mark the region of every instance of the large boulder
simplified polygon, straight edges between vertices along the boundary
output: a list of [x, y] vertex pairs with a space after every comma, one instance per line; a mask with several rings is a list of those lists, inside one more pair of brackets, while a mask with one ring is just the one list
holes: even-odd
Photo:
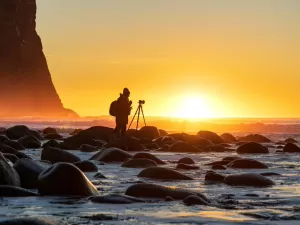
[[298, 141], [292, 138], [289, 138], [285, 140], [284, 143], [298, 143]]
[[177, 142], [173, 144], [172, 144], [169, 149], [170, 152], [174, 152], [174, 153], [178, 152], [179, 154], [179, 152], [186, 153], [200, 153], [201, 151], [200, 149], [192, 145], [185, 142]]
[[131, 159], [125, 162], [121, 165], [121, 167], [134, 168], [146, 168], [153, 167], [157, 166], [157, 163], [154, 161], [149, 159], [145, 159], [141, 158], [143, 159]]
[[112, 195], [99, 196], [95, 196], [90, 198], [90, 199], [93, 203], [110, 204], [125, 204], [140, 203], [145, 202], [144, 200], [130, 196], [125, 195], [121, 195], [111, 194]]
[[182, 200], [187, 197], [191, 195], [196, 195], [204, 199], [207, 199], [204, 195], [200, 193], [178, 188], [165, 187], [165, 186], [158, 185], [146, 183], [142, 183], [140, 184], [136, 184], [131, 186], [126, 190], [125, 195], [127, 195], [139, 198], [155, 198], [164, 199], [169, 196], [170, 197], [177, 200]]
[[261, 144], [253, 142], [249, 142], [242, 145], [237, 148], [237, 153], [240, 154], [269, 154], [269, 149]]
[[73, 136], [66, 138], [64, 142], [67, 145], [71, 148], [75, 148], [73, 149], [79, 148], [83, 144], [87, 144], [95, 146], [97, 145], [96, 139], [103, 140], [107, 142], [110, 138], [113, 132], [113, 129], [111, 128], [99, 126], [95, 126], [97, 127], [92, 127], [88, 129], [81, 131], [77, 134]]
[[148, 178], [164, 180], [192, 180], [194, 179], [190, 177], [178, 172], [171, 169], [160, 167], [151, 167], [143, 170], [138, 174], [138, 177]]
[[46, 127], [48, 128], [46, 128], [41, 132], [45, 135], [52, 134], [57, 134], [57, 130], [56, 129], [51, 127]]
[[38, 218], [19, 218], [17, 219], [13, 219], [2, 221], [1, 220], [0, 225], [69, 225], [63, 222], [59, 222], [51, 220], [42, 219]]
[[192, 159], [188, 157], [183, 157], [185, 158], [181, 158], [180, 161], [179, 159], [177, 163], [180, 164], [180, 163], [187, 164], [195, 164], [195, 161]]
[[242, 186], [259, 187], [263, 187], [275, 185], [275, 183], [271, 180], [270, 179], [258, 174], [254, 174], [248, 173], [246, 174], [241, 174], [229, 175], [224, 179], [224, 183], [231, 186]]
[[28, 135], [29, 128], [23, 125], [19, 125], [17, 126], [11, 127], [6, 130], [6, 136], [10, 138], [9, 139], [17, 140], [27, 135]]
[[240, 137], [238, 140], [238, 141], [243, 142], [251, 142], [262, 143], [266, 143], [273, 142], [270, 139], [262, 135], [256, 134], [250, 134], [252, 135], [248, 135], [244, 137]]
[[227, 165], [229, 168], [242, 169], [266, 169], [268, 168], [267, 165], [264, 164], [256, 160], [252, 159], [238, 159], [231, 162]]
[[4, 185], [0, 185], [0, 197], [22, 197], [39, 196], [35, 193], [22, 188], [13, 186]]
[[162, 129], [159, 129], [159, 132], [160, 136], [167, 136], [168, 134], [168, 132]]
[[47, 147], [43, 149], [41, 153], [41, 160], [44, 160], [49, 161], [52, 163], [63, 162], [74, 163], [80, 161], [80, 158], [67, 151], [56, 148], [51, 147]]
[[228, 133], [225, 133], [221, 135], [221, 138], [227, 143], [233, 143], [237, 142], [237, 140], [233, 135]]
[[0, 135], [0, 143], [4, 143], [2, 142], [7, 141], [10, 139], [5, 135]]
[[3, 155], [0, 152], [0, 185], [7, 185], [20, 187], [20, 178], [18, 174], [13, 167], [11, 167]]
[[31, 158], [24, 153], [19, 151], [18, 151], [11, 147], [4, 144], [0, 144], [0, 152], [2, 153], [6, 153], [15, 155], [19, 158]]
[[210, 140], [200, 137], [196, 135], [186, 135], [185, 139], [185, 143], [186, 142], [192, 145], [196, 146], [200, 148], [205, 148], [209, 146], [213, 146], [214, 145]]
[[50, 166], [50, 165], [37, 161], [31, 160], [33, 159], [20, 159], [14, 164], [14, 168], [18, 173], [20, 177], [21, 183], [21, 187], [28, 189], [36, 189], [38, 185], [38, 178], [41, 173]]
[[10, 140], [6, 140], [2, 143], [13, 148], [19, 151], [25, 150], [25, 147], [17, 141]]
[[32, 136], [28, 136], [28, 135], [23, 137], [18, 140], [19, 143], [26, 148], [40, 148], [41, 146], [41, 142], [36, 138]]
[[283, 151], [283, 152], [292, 153], [299, 153], [300, 151], [300, 149], [296, 144], [292, 143], [287, 143], [284, 148]]
[[156, 127], [152, 126], [146, 126], [142, 127], [139, 131], [139, 137], [145, 139], [150, 139], [152, 140], [156, 138], [160, 137], [160, 135], [159, 131]]
[[104, 149], [97, 153], [89, 159], [91, 160], [95, 160], [103, 162], [125, 162], [132, 158], [132, 155], [128, 153], [127, 152], [117, 148], [106, 148], [108, 149]]
[[50, 147], [59, 148], [61, 145], [61, 143], [56, 140], [50, 140], [46, 142], [41, 146], [44, 148]]
[[224, 143], [224, 140], [217, 134], [213, 132], [209, 131], [199, 131], [197, 134], [197, 136], [204, 138], [211, 141], [211, 142], [215, 144], [219, 144]]
[[136, 153], [133, 157], [133, 159], [148, 159], [154, 161], [158, 164], [162, 164], [160, 165], [166, 164], [166, 163], [154, 155], [150, 154], [151, 153], [142, 152], [140, 153]]
[[81, 171], [75, 166], [69, 163], [57, 163], [52, 166], [40, 174], [39, 179], [38, 190], [41, 195], [50, 196], [91, 196], [98, 195], [98, 191], [95, 187]]
[[91, 161], [85, 160], [83, 161], [75, 162], [74, 165], [79, 168], [82, 172], [97, 172], [98, 170], [98, 168], [96, 164]]
[[225, 178], [225, 176], [214, 172], [215, 171], [208, 171], [205, 176], [205, 182], [208, 183], [223, 183], [223, 182]]

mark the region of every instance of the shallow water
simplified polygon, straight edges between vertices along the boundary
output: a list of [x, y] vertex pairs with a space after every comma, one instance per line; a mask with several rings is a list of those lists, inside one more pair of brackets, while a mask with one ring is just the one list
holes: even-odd
[[[166, 161], [175, 161], [187, 155], [195, 160], [200, 169], [195, 171], [180, 171], [195, 178], [189, 181], [165, 181], [149, 180], [137, 177], [141, 169], [122, 168], [119, 164], [98, 165], [99, 171], [107, 177], [107, 179], [97, 179], [93, 178], [94, 173], [86, 173], [87, 177], [95, 184], [99, 191], [100, 195], [115, 193], [123, 194], [129, 186], [140, 181], [159, 184], [167, 186], [184, 188], [201, 192], [214, 202], [217, 207], [205, 206], [185, 206], [181, 201], [167, 202], [140, 203], [125, 205], [101, 204], [92, 203], [85, 199], [50, 197], [4, 198], [0, 199], [0, 220], [17, 217], [44, 217], [53, 218], [73, 224], [216, 224], [220, 225], [235, 224], [300, 224], [300, 163], [300, 154], [291, 154], [275, 153], [277, 149], [270, 147], [270, 155], [250, 155], [246, 157], [256, 159], [267, 164], [269, 169], [261, 170], [250, 170], [254, 173], [273, 172], [283, 175], [270, 177], [277, 185], [267, 188], [248, 188], [232, 187], [221, 184], [208, 185], [204, 183], [205, 172], [212, 167], [204, 165], [210, 162], [216, 161], [228, 156], [237, 155], [233, 152], [197, 154], [179, 154], [156, 152], [151, 153]], [[95, 153], [84, 153], [77, 151], [71, 151], [83, 160], [90, 158]], [[36, 159], [40, 159], [40, 150], [26, 150], [25, 152]], [[274, 141], [281, 140], [292, 135], [268, 134]], [[231, 174], [251, 171], [227, 169], [229, 170], [219, 172], [225, 174]], [[175, 168], [177, 164], [169, 163], [165, 167]], [[103, 219], [100, 215], [101, 214], [109, 217]], [[299, 136], [292, 136], [299, 140]]]

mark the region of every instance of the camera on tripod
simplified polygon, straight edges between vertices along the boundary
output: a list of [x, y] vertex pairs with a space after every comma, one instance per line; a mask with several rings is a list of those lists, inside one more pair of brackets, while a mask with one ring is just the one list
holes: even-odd
[[138, 102], [140, 105], [145, 104], [145, 100], [139, 100], [139, 102]]
[[139, 104], [137, 109], [128, 128], [128, 130], [129, 130], [136, 116], [137, 116], [136, 130], [138, 130], [140, 117], [140, 114], [142, 114], [143, 119], [145, 127], [146, 125], [145, 117], [144, 115], [143, 108], [143, 104], [145, 104], [145, 100], [139, 100], [138, 103]]

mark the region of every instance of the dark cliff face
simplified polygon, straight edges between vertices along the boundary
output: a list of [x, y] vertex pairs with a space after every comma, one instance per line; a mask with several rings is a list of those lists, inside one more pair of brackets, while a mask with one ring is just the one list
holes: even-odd
[[0, 116], [10, 117], [21, 116], [59, 117], [76, 117], [77, 115], [72, 111], [64, 108], [53, 84], [45, 56], [43, 52], [43, 48], [41, 40], [36, 31], [36, 0], [0, 0]]

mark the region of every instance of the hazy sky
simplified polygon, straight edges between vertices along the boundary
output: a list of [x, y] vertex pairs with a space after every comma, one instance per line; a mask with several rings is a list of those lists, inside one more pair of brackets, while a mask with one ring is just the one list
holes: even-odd
[[145, 111], [146, 115], [170, 116], [255, 117], [300, 117], [300, 111], [300, 0], [139, 0], [37, 0], [38, 6], [37, 24], [52, 75], [54, 83], [65, 107], [73, 109], [81, 115], [107, 115], [110, 102], [118, 97], [119, 92], [126, 86], [131, 90], [134, 103], [139, 99], [146, 99]]

